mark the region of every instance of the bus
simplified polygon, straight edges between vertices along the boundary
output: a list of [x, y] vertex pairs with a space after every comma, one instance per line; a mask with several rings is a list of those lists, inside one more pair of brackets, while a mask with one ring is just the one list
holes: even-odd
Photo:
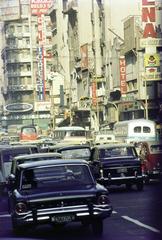
[[20, 130], [20, 141], [22, 140], [24, 141], [37, 140], [38, 138], [37, 128], [33, 125], [29, 125], [25, 126], [22, 126]]
[[57, 141], [63, 143], [80, 144], [84, 144], [88, 143], [89, 136], [88, 135], [89, 131], [88, 131], [82, 127], [78, 126], [66, 126], [62, 127], [58, 127], [54, 130], [53, 134], [53, 138]]
[[115, 137], [116, 140], [123, 142], [129, 143], [133, 143], [145, 141], [152, 141], [156, 140], [156, 125], [154, 121], [143, 119], [132, 119], [134, 120], [121, 121], [114, 124], [114, 128], [113, 130]]

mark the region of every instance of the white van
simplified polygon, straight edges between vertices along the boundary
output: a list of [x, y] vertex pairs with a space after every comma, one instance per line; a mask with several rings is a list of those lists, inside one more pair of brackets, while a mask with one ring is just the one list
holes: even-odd
[[115, 136], [112, 134], [97, 134], [95, 137], [94, 143], [95, 145], [104, 144], [111, 143], [115, 143]]
[[114, 131], [115, 139], [117, 140], [128, 143], [146, 141], [152, 141], [156, 140], [156, 125], [154, 121], [143, 119], [134, 119], [132, 120], [122, 121], [115, 123], [113, 133]]

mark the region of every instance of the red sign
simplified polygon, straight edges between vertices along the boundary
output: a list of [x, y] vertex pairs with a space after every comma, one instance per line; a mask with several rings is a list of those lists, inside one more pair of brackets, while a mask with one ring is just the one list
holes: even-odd
[[48, 10], [51, 6], [52, 4], [52, 0], [31, 0], [31, 5], [30, 3], [31, 9], [31, 14], [36, 15], [42, 14], [46, 14]]
[[120, 70], [120, 88], [121, 94], [125, 94], [127, 92], [126, 77], [126, 64], [125, 57], [123, 56], [121, 56], [119, 60]]
[[155, 0], [142, 0], [142, 20], [144, 28], [143, 37], [144, 38], [153, 37], [151, 38], [156, 38], [157, 36], [157, 34], [155, 28], [156, 17], [155, 8]]
[[95, 106], [97, 105], [97, 101], [96, 88], [96, 83], [94, 80], [92, 83], [92, 105]]

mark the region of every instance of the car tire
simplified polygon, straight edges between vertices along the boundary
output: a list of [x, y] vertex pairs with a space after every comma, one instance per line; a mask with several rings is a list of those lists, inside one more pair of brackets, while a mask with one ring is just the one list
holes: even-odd
[[150, 183], [150, 179], [148, 175], [146, 176], [144, 181], [146, 185], [149, 185]]
[[140, 191], [144, 190], [143, 189], [143, 182], [141, 182], [137, 183], [136, 187], [137, 185], [137, 190]]
[[21, 235], [25, 233], [26, 231], [26, 227], [25, 226], [21, 226], [17, 225], [15, 221], [12, 219], [12, 228], [15, 235]]
[[88, 228], [90, 224], [90, 222], [85, 220], [82, 220], [81, 223], [83, 227], [84, 228]]
[[103, 232], [103, 220], [101, 219], [94, 219], [92, 223], [92, 229], [95, 236], [101, 236]]

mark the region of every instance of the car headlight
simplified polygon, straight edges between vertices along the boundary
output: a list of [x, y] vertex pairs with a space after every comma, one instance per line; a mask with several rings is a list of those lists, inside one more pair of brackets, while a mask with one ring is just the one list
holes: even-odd
[[99, 205], [103, 205], [110, 204], [110, 200], [109, 200], [108, 196], [103, 194], [104, 195], [100, 195], [97, 200], [97, 202]]
[[27, 212], [27, 207], [25, 203], [21, 202], [20, 202], [16, 204], [15, 208], [15, 212], [18, 214], [24, 213]]

